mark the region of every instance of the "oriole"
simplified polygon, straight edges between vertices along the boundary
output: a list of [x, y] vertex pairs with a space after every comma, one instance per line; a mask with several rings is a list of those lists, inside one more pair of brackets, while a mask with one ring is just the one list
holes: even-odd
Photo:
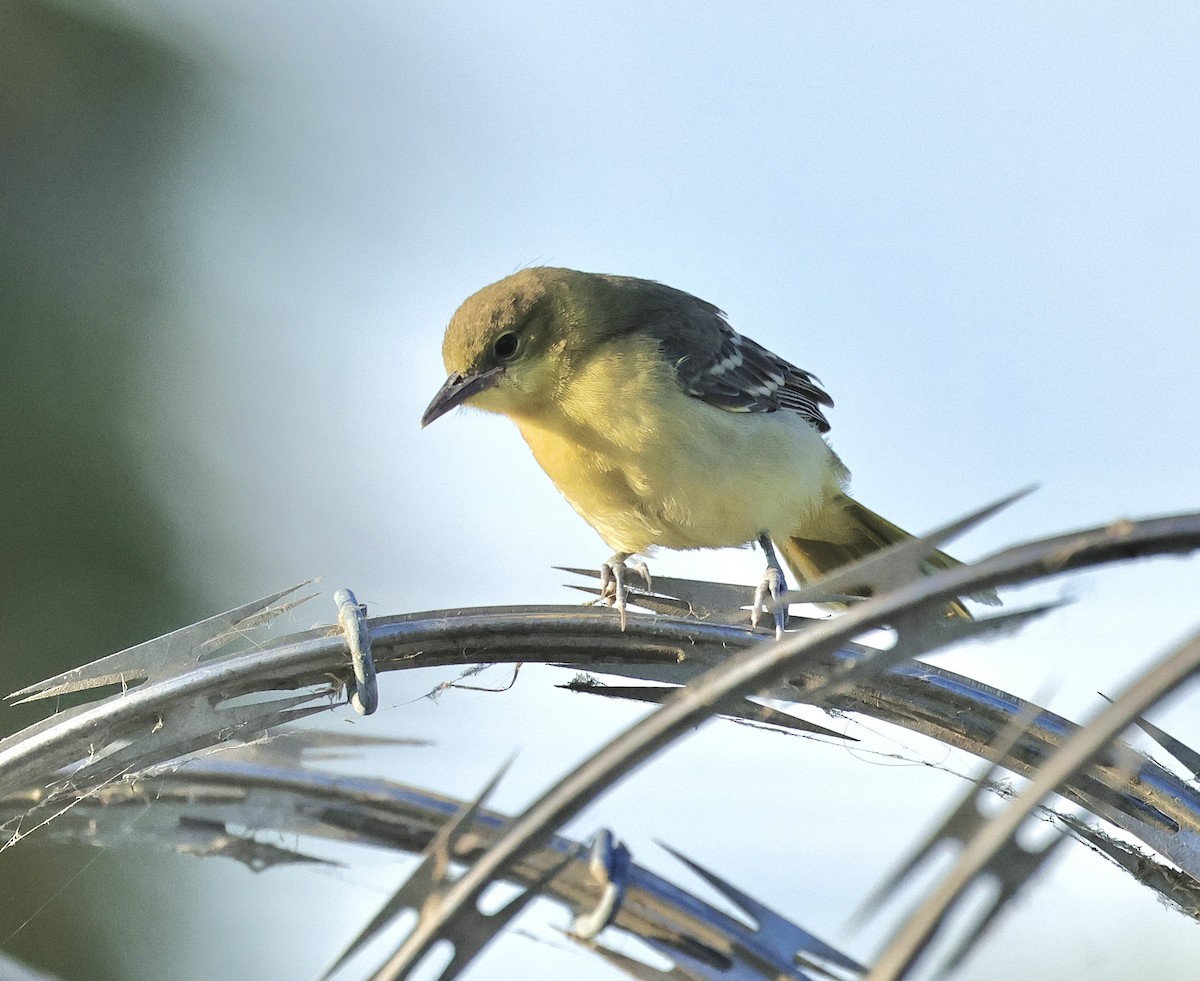
[[[605, 592], [625, 616], [624, 562], [659, 546], [677, 550], [761, 544], [769, 562], [752, 609], [755, 622], [769, 592], [775, 598], [787, 587], [772, 542], [797, 578], [810, 580], [910, 536], [906, 532], [846, 495], [849, 472], [823, 436], [830, 428], [823, 411], [834, 404], [816, 378], [732, 329], [720, 309], [690, 294], [648, 280], [544, 267], [525, 269], [473, 294], [455, 312], [444, 335], [443, 356], [449, 377], [423, 414], [423, 426], [462, 404], [509, 416], [562, 495], [616, 553], [601, 567]], [[955, 563], [938, 552], [928, 562], [933, 569]], [[787, 617], [776, 609], [777, 634]]]

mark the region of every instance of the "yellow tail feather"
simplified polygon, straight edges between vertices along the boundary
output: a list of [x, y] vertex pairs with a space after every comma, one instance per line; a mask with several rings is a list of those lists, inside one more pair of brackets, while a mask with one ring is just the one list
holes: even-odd
[[[796, 577], [805, 582], [810, 582], [853, 562], [875, 553], [891, 545], [915, 537], [896, 525], [843, 494], [835, 503], [842, 510], [841, 519], [831, 523], [830, 540], [789, 536], [775, 543], [783, 559]], [[955, 567], [962, 563], [943, 552], [937, 550], [927, 558], [925, 565], [928, 572]], [[970, 619], [971, 615], [962, 603], [955, 601], [947, 607], [947, 614]], [[993, 605], [1000, 603], [994, 592], [988, 592], [971, 598]]]

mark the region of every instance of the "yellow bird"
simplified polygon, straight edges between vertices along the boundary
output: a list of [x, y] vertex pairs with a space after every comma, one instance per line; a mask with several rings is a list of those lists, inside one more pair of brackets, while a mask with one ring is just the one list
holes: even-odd
[[[657, 547], [690, 549], [760, 544], [769, 564], [755, 596], [752, 618], [787, 587], [772, 541], [795, 576], [808, 581], [911, 536], [846, 495], [849, 472], [823, 437], [830, 428], [822, 408], [834, 404], [816, 378], [732, 329], [720, 309], [694, 296], [652, 281], [539, 266], [521, 271], [474, 293], [454, 313], [443, 339], [443, 357], [449, 377], [423, 414], [422, 427], [462, 404], [510, 417], [559, 492], [616, 553], [601, 568], [604, 595], [625, 615], [624, 563]], [[939, 552], [928, 561], [932, 569], [956, 563]], [[786, 611], [775, 610], [777, 635], [786, 621]]]

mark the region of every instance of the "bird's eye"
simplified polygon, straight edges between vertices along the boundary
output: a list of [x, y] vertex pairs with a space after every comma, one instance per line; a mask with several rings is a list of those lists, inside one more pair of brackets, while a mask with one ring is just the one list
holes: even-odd
[[508, 332], [503, 334], [494, 342], [493, 351], [496, 357], [501, 360], [509, 360], [516, 354], [518, 346], [518, 339], [516, 334], [512, 332]]

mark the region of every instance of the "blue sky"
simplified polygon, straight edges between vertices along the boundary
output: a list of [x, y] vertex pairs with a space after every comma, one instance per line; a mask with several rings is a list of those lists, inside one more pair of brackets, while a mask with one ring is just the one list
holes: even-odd
[[[179, 152], [174, 290], [148, 373], [139, 437], [157, 453], [160, 492], [209, 582], [215, 610], [322, 572], [382, 613], [494, 603], [574, 602], [551, 565], [597, 565], [608, 550], [562, 501], [504, 420], [460, 412], [422, 433], [416, 420], [441, 381], [440, 332], [462, 298], [525, 264], [544, 263], [658, 279], [718, 303], [738, 329], [819, 376], [836, 401], [830, 437], [865, 504], [918, 532], [1035, 481], [1042, 489], [959, 544], [967, 559], [1020, 540], [1123, 517], [1195, 509], [1200, 503], [1194, 396], [1200, 371], [1200, 14], [1195, 4], [563, 3], [122, 3], [119, 9], [193, 58], [209, 81], [209, 117]], [[662, 838], [825, 937], [869, 958], [874, 943], [842, 929], [860, 898], [966, 785], [925, 763], [969, 773], [972, 760], [875, 725], [867, 755], [713, 723], [600, 801], [575, 830], [610, 825], [649, 865], [682, 875], [651, 842]], [[1053, 686], [1050, 704], [1077, 719], [1195, 624], [1196, 563], [1161, 562], [1084, 577], [1067, 590], [1078, 602], [1011, 642], [950, 653], [939, 662], [1027, 697]], [[552, 690], [558, 674], [533, 670], [506, 696], [452, 693], [436, 704], [412, 701], [438, 678], [387, 678], [381, 728], [439, 741], [389, 776], [469, 795], [516, 749], [521, 753], [498, 801], [514, 808], [638, 713]], [[964, 979], [1052, 976], [1185, 978], [1195, 955], [1193, 928], [1095, 857], [1075, 848], [962, 971]], [[336, 879], [277, 872], [240, 887], [261, 917], [307, 926], [335, 904], [347, 937], [369, 916], [400, 869], [367, 864]], [[471, 976], [615, 976], [584, 957], [517, 937], [504, 939]], [[667, 574], [754, 582], [762, 569], [754, 554], [660, 555], [651, 567]], [[1182, 739], [1200, 739], [1184, 701], [1168, 718]], [[303, 972], [324, 955], [297, 942], [287, 969]]]

